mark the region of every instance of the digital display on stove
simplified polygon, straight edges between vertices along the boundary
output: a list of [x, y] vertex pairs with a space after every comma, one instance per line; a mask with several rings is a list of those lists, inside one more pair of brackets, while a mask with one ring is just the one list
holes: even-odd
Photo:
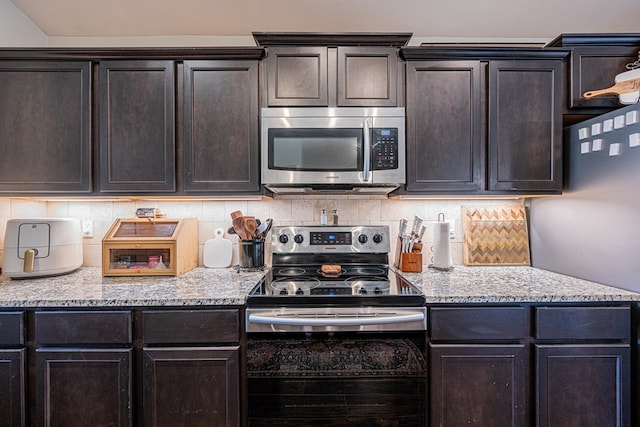
[[352, 238], [351, 232], [311, 232], [310, 235], [311, 241], [310, 245], [352, 245]]
[[352, 289], [349, 287], [321, 287], [317, 288], [310, 289], [310, 295], [323, 295], [327, 296], [342, 295], [352, 295]]

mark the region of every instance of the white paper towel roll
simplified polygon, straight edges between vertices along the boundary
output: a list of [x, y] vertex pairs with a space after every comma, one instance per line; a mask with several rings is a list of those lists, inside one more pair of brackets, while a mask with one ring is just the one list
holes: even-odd
[[440, 270], [450, 270], [452, 266], [450, 243], [450, 224], [447, 222], [436, 222], [433, 229], [433, 264], [429, 266]]

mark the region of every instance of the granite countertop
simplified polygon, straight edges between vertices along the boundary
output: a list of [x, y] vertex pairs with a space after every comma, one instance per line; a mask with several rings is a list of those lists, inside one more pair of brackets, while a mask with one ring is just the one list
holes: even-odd
[[[108, 307], [131, 306], [243, 306], [248, 293], [256, 286], [265, 272], [238, 272], [231, 268], [217, 269], [197, 268], [179, 276], [146, 276], [102, 277], [100, 268], [86, 267], [66, 275], [39, 279], [13, 280], [4, 275], [0, 275], [0, 307]], [[427, 268], [421, 273], [399, 273], [405, 278], [424, 291], [427, 303], [479, 303], [640, 301], [640, 294], [531, 267], [477, 267], [455, 266], [452, 272], [443, 272]]]
[[425, 267], [422, 273], [412, 273], [398, 272], [405, 278], [424, 292], [427, 303], [494, 303], [517, 302], [597, 302], [620, 301], [640, 301], [640, 294], [536, 268], [519, 266], [507, 267], [478, 266], [472, 267], [455, 265], [452, 271], [440, 271]]
[[108, 307], [131, 306], [179, 306], [244, 305], [248, 293], [253, 289], [263, 276], [264, 272], [238, 272], [231, 268], [215, 269], [197, 268], [176, 277], [170, 276], [137, 276], [103, 277], [101, 268], [91, 267], [84, 267], [70, 274], [46, 278], [13, 280], [4, 275], [0, 275], [0, 307]]

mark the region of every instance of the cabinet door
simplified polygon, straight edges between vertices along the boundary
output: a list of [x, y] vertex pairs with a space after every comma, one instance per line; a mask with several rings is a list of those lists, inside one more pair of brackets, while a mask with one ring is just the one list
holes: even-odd
[[620, 107], [619, 97], [615, 95], [594, 98], [587, 100], [582, 97], [583, 93], [591, 90], [602, 89], [613, 86], [616, 75], [627, 71], [626, 65], [632, 63], [638, 59], [638, 53], [640, 46], [631, 47], [627, 46], [609, 46], [607, 47], [596, 47], [574, 48], [571, 55], [570, 88], [569, 108], [596, 108], [612, 110]]
[[18, 62], [0, 61], [0, 169], [0, 193], [91, 193], [91, 78], [89, 62], [35, 61]]
[[484, 187], [484, 167], [485, 133], [484, 68], [479, 61], [412, 61], [407, 63], [407, 191], [478, 191]]
[[562, 188], [562, 60], [490, 61], [489, 88], [489, 190], [540, 191], [551, 191], [560, 192]]
[[527, 383], [528, 361], [527, 351], [524, 345], [446, 345], [430, 344], [431, 381], [430, 385], [431, 405], [431, 425], [444, 427], [473, 425], [482, 426], [524, 426], [529, 425], [527, 411]]
[[304, 46], [306, 47], [272, 47], [268, 49], [267, 66], [267, 101], [269, 106], [328, 106], [328, 52], [326, 47]]
[[612, 426], [621, 427], [630, 425], [630, 350], [628, 345], [536, 345], [536, 356], [537, 425], [541, 427], [550, 426], [576, 427], [589, 426], [597, 426], [601, 427]]
[[174, 65], [173, 61], [157, 61], [102, 61], [99, 66], [100, 130], [100, 192], [175, 192], [175, 94]]
[[132, 349], [87, 349], [43, 347], [36, 350], [36, 409], [37, 425], [68, 427], [75, 426], [132, 426], [132, 374], [131, 369]]
[[258, 65], [257, 61], [184, 61], [184, 164], [185, 174], [184, 189], [186, 193], [203, 192], [219, 193], [230, 192], [256, 192], [260, 189], [259, 166], [259, 144]]
[[337, 106], [364, 106], [393, 107], [397, 105], [398, 65], [397, 49], [382, 47], [337, 47]]
[[144, 348], [143, 376], [144, 425], [158, 427], [188, 426], [193, 427], [227, 427], [238, 426], [240, 422], [239, 369], [239, 347], [207, 348], [192, 348]]
[[26, 408], [25, 403], [26, 394], [25, 385], [25, 363], [26, 349], [2, 349], [0, 352], [0, 418], [2, 418], [2, 425], [12, 427], [24, 426], [26, 421], [25, 416], [25, 412]]

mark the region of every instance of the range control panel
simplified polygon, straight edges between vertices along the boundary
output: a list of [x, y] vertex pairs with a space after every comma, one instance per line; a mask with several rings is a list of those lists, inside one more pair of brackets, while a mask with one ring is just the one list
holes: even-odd
[[271, 253], [388, 253], [390, 249], [390, 236], [388, 226], [279, 226], [272, 229]]

